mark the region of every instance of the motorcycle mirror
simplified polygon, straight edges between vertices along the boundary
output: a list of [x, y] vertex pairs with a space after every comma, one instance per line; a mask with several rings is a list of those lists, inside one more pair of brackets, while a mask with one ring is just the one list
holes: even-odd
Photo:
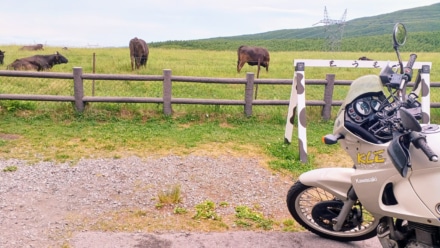
[[422, 131], [422, 128], [420, 124], [416, 119], [407, 109], [401, 108], [399, 109], [399, 113], [401, 120], [402, 124], [405, 129], [409, 129], [413, 131], [419, 132]]
[[394, 27], [393, 38], [395, 48], [396, 47], [404, 45], [406, 41], [407, 35], [406, 27], [401, 23], [396, 23]]
[[407, 34], [406, 29], [403, 23], [397, 23], [394, 25], [393, 36], [394, 50], [395, 50], [397, 55], [400, 67], [400, 73], [403, 74], [403, 64], [400, 55], [399, 50], [399, 46], [403, 45], [406, 41]]

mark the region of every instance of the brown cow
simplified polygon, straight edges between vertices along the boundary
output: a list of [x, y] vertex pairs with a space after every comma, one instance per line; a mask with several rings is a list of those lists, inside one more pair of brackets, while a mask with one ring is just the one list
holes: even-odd
[[135, 69], [139, 69], [142, 66], [146, 67], [149, 53], [149, 51], [147, 43], [143, 40], [136, 37], [132, 39], [131, 39], [129, 43], [130, 54], [132, 71]]
[[48, 70], [52, 68], [53, 66], [57, 64], [68, 63], [68, 62], [67, 58], [66, 58], [57, 52], [56, 54], [50, 55], [36, 55], [16, 60], [7, 67], [8, 69], [19, 70], [34, 70], [39, 71]]
[[5, 51], [1, 51], [0, 49], [0, 64], [2, 65], [4, 62], [4, 55]]
[[264, 48], [260, 47], [244, 46], [240, 46], [237, 52], [238, 56], [237, 67], [237, 72], [241, 72], [240, 71], [246, 62], [248, 65], [255, 66], [253, 65], [258, 65], [257, 79], [258, 77], [259, 79], [260, 66], [265, 67], [267, 72], [269, 67], [270, 57], [268, 50]]
[[37, 44], [35, 45], [24, 46], [19, 49], [21, 50], [35, 51], [38, 50], [44, 50], [43, 48], [43, 44]]

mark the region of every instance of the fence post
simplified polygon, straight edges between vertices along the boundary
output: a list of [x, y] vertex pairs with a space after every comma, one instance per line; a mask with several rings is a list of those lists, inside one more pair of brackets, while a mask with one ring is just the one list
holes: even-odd
[[248, 72], [246, 75], [245, 95], [245, 102], [244, 111], [246, 116], [248, 117], [252, 116], [252, 108], [253, 98], [254, 78], [254, 73]]
[[163, 72], [164, 81], [163, 82], [163, 113], [166, 115], [171, 115], [172, 113], [171, 99], [172, 97], [172, 82], [171, 77], [172, 73], [171, 69], [164, 69]]
[[82, 73], [83, 75], [82, 68], [80, 67], [74, 67], [73, 69], [74, 89], [75, 109], [79, 112], [83, 112], [85, 107], [85, 105], [83, 101], [84, 93], [83, 84]]
[[332, 102], [334, 87], [335, 78], [335, 74], [326, 74], [326, 78], [327, 84], [325, 85], [324, 98], [324, 103], [325, 103], [322, 109], [321, 115], [324, 120], [329, 120], [331, 117]]

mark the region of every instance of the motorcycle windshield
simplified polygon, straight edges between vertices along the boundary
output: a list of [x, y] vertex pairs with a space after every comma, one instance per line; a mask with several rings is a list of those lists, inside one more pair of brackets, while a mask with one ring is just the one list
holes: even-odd
[[369, 93], [379, 93], [383, 91], [383, 86], [381, 82], [380, 77], [376, 75], [365, 75], [354, 80], [351, 84], [349, 90], [345, 99], [341, 107], [341, 110], [344, 110], [346, 105], [350, 103], [360, 96]]

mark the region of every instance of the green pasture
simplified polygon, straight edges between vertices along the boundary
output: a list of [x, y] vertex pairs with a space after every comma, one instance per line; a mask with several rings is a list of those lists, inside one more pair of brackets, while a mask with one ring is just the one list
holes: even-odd
[[[90, 103], [83, 114], [74, 113], [71, 103], [11, 101], [0, 101], [0, 153], [3, 158], [21, 158], [31, 160], [51, 160], [75, 162], [79, 159], [96, 157], [151, 156], [166, 154], [190, 154], [202, 151], [211, 156], [223, 155], [258, 156], [267, 159], [269, 165], [276, 170], [297, 174], [316, 166], [349, 164], [338, 146], [326, 146], [320, 143], [321, 136], [331, 132], [333, 122], [320, 119], [320, 107], [307, 107], [307, 125], [309, 162], [305, 165], [299, 162], [295, 127], [292, 145], [284, 145], [284, 132], [288, 106], [254, 106], [254, 115], [248, 118], [243, 115], [243, 106], [195, 105], [173, 105], [173, 116], [163, 116], [161, 104]], [[1, 46], [1, 50], [6, 52], [4, 65], [0, 65], [0, 71], [16, 59], [37, 54], [50, 54], [58, 51], [70, 60], [68, 64], [55, 65], [51, 72], [72, 72], [72, 67], [82, 67], [85, 73], [92, 73], [95, 63], [95, 73], [120, 74], [162, 75], [164, 69], [171, 69], [173, 75], [182, 76], [233, 78], [244, 78], [247, 71], [256, 73], [257, 67], [245, 65], [240, 73], [236, 72], [237, 56], [235, 51], [218, 51], [151, 48], [147, 67], [133, 72], [131, 68], [128, 48], [77, 48], [45, 47], [44, 51], [20, 51], [18, 46]], [[261, 70], [259, 78], [292, 79], [294, 70], [293, 59], [333, 59], [354, 60], [362, 56], [380, 60], [396, 60], [395, 53], [324, 52], [303, 51], [299, 52], [271, 52], [269, 72]], [[86, 81], [86, 95], [113, 96], [162, 97], [161, 82], [99, 81], [93, 82]], [[13, 78], [1, 77], [0, 94], [46, 94], [73, 95], [72, 82], [68, 80]], [[244, 85], [228, 85], [173, 82], [173, 98], [244, 99]], [[305, 68], [306, 79], [325, 79], [326, 74], [335, 74], [337, 79], [351, 80], [366, 73], [378, 74], [380, 69], [312, 68]], [[259, 85], [258, 99], [289, 99], [291, 86], [273, 86]], [[440, 61], [438, 53], [418, 53], [418, 61], [432, 61], [431, 82], [440, 82]], [[306, 99], [317, 100], [323, 98], [323, 86], [306, 86]], [[344, 98], [347, 87], [337, 86], [334, 99], [339, 100]], [[431, 91], [432, 101], [440, 102], [437, 88]], [[432, 122], [439, 121], [439, 111], [432, 109]], [[403, 53], [402, 58], [408, 58], [410, 53]]]

